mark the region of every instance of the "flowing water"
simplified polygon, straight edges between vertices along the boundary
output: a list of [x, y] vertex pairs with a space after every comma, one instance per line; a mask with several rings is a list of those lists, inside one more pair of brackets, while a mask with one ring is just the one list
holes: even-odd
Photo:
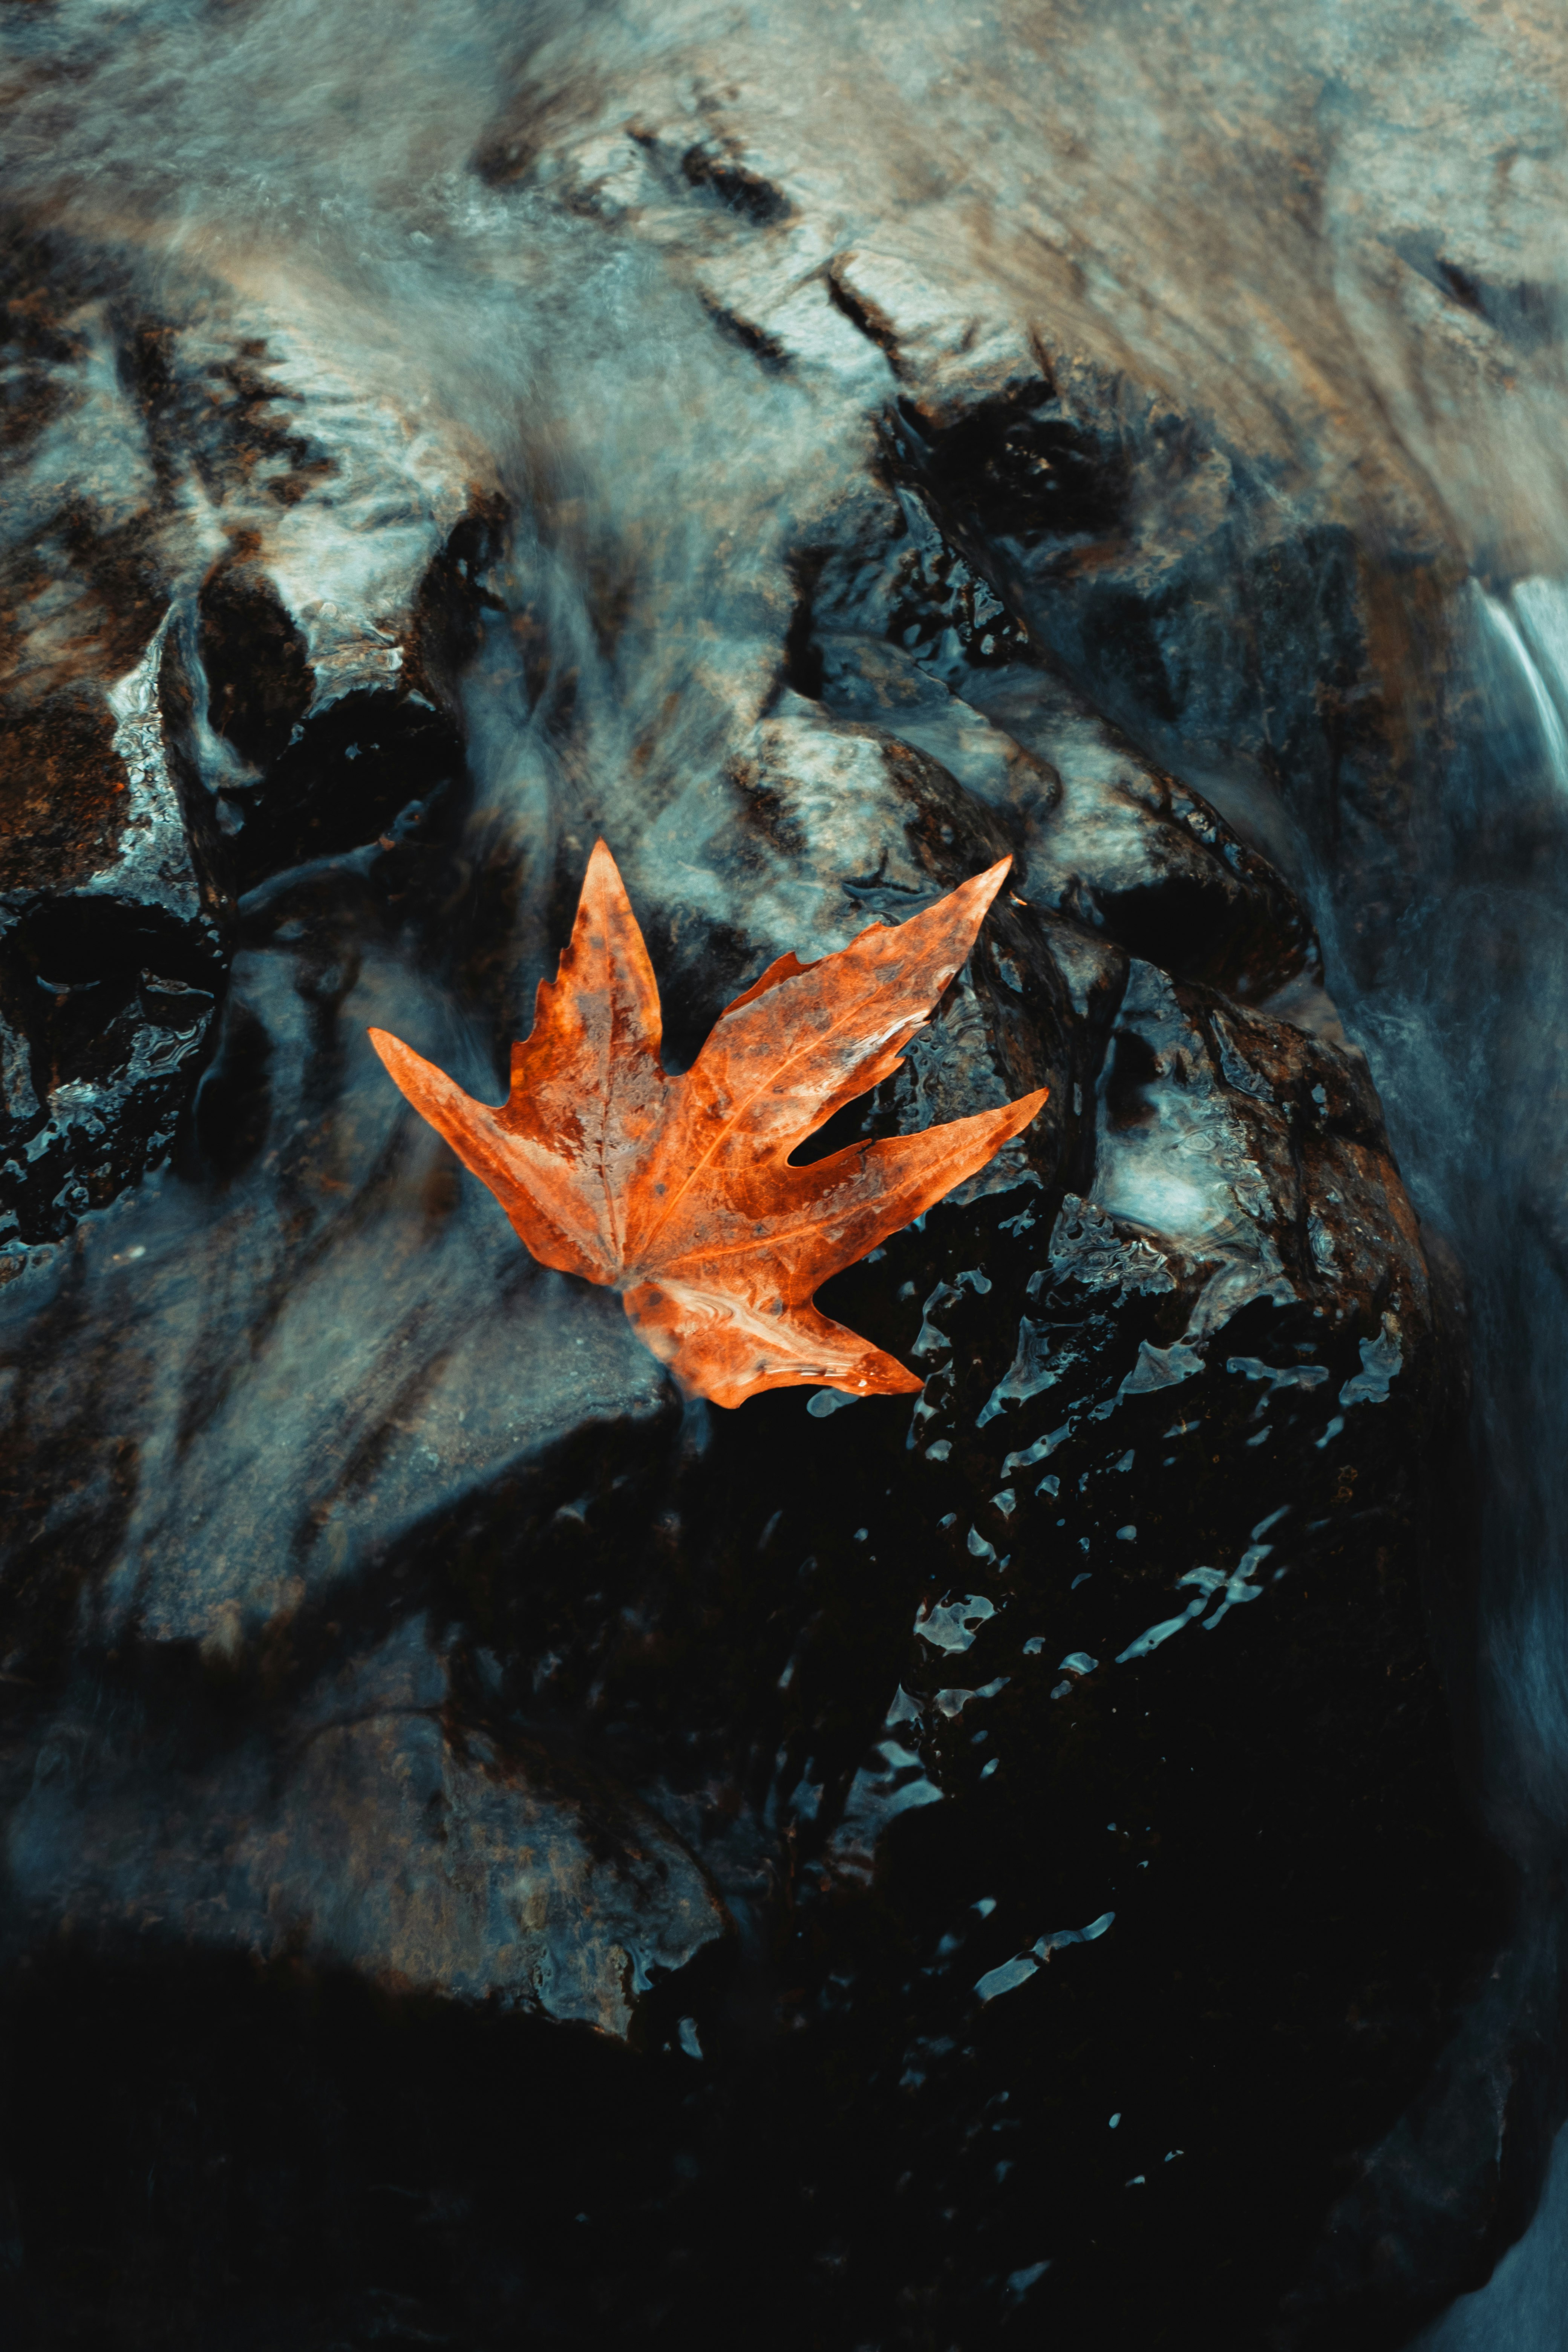
[[[1441, 805], [1418, 902], [1402, 926], [1384, 985], [1356, 1007], [1422, 1214], [1451, 1238], [1469, 1284], [1475, 1380], [1474, 1442], [1482, 1475], [1481, 1574], [1476, 1640], [1483, 1800], [1492, 1832], [1525, 1870], [1522, 1934], [1553, 1971], [1561, 1923], [1555, 1915], [1568, 1801], [1568, 1459], [1559, 1437], [1568, 1411], [1568, 1261], [1564, 1255], [1563, 1168], [1568, 1162], [1568, 1089], [1563, 1072], [1568, 1014], [1568, 676], [1563, 632], [1568, 600], [1561, 582], [1535, 577], [1503, 591], [1470, 587], [1482, 737], [1441, 776]], [[1568, 2174], [1560, 2140], [1535, 2221], [1482, 2293], [1464, 2297], [1423, 2341], [1446, 2352], [1490, 2346], [1554, 2347], [1568, 2341], [1563, 2273], [1568, 2238]]]
[[[1029, 302], [1247, 448], [1277, 492], [1391, 547], [1422, 539], [1444, 557], [1448, 716], [1422, 737], [1415, 794], [1369, 851], [1242, 767], [1206, 786], [1275, 845], [1313, 905], [1342, 1016], [1371, 1058], [1412, 1195], [1464, 1278], [1474, 1365], [1481, 1559], [1476, 1625], [1456, 1632], [1459, 1701], [1489, 1832], [1525, 1874], [1521, 1933], [1553, 1968], [1568, 1799], [1568, 385], [1563, 351], [1567, 43], [1558, 14], [1392, 5], [945, 11], [857, 0], [834, 10], [520, 5], [513, 0], [149, 0], [12, 7], [0, 35], [11, 89], [4, 184], [22, 220], [111, 254], [110, 278], [82, 295], [84, 334], [127, 286], [264, 336], [276, 362], [408, 481], [500, 492], [518, 520], [464, 695], [475, 783], [473, 837], [531, 844], [512, 938], [521, 999], [541, 969], [554, 848], [595, 821], [596, 777], [648, 756], [658, 856], [680, 870], [698, 821], [675, 780], [712, 762], [768, 693], [790, 555], [896, 385], [841, 305], [789, 328], [838, 390], [828, 399], [710, 334], [707, 268], [745, 278], [733, 257], [689, 253], [647, 152], [712, 124], [798, 204], [801, 278], [829, 251], [900, 236], [950, 287], [932, 311]], [[1536, 2221], [1486, 2289], [1436, 2324], [1432, 2347], [1567, 2345], [1568, 2165], [1561, 2147]], [[363, 559], [349, 540], [299, 551], [349, 594]], [[196, 470], [181, 489], [189, 530], [220, 539]], [[522, 184], [521, 161], [554, 142], [574, 160]], [[144, 455], [121, 450], [128, 509]]]

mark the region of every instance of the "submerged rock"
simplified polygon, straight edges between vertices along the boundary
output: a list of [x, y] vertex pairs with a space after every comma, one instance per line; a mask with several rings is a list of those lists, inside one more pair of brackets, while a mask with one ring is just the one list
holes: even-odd
[[206, 1767], [189, 1769], [166, 1726], [151, 1738], [105, 1738], [89, 1715], [57, 1718], [37, 1757], [30, 1790], [12, 1811], [7, 1837], [12, 1950], [26, 1948], [30, 1918], [66, 1931], [78, 1953], [132, 1932], [179, 1947], [232, 1948], [254, 1958], [345, 1968], [388, 1990], [497, 2003], [625, 2036], [637, 1997], [724, 1932], [723, 1915], [692, 1863], [654, 1817], [525, 1752], [468, 1712], [416, 1619], [302, 1699], [291, 1714], [287, 1748], [231, 1735]]

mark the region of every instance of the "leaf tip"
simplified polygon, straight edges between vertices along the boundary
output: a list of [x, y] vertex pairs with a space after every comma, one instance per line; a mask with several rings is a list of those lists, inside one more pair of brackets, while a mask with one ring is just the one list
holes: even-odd
[[1014, 862], [1010, 854], [960, 885], [938, 905], [952, 910], [952, 915], [961, 920], [971, 940], [976, 936], [994, 901], [1001, 890]]
[[1001, 1140], [1021, 1134], [1033, 1121], [1047, 1103], [1051, 1090], [1047, 1087], [1042, 1087], [1015, 1100], [1009, 1108], [1010, 1117]]
[[629, 914], [630, 906], [624, 881], [617, 864], [605, 840], [602, 835], [595, 838], [586, 866], [579, 903], [579, 912], [593, 898], [604, 894], [619, 906], [624, 904]]

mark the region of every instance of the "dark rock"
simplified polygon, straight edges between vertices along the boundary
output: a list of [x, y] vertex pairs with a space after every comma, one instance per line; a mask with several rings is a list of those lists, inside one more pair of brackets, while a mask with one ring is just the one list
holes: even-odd
[[[886, 1840], [858, 1969], [898, 1983], [877, 2062], [907, 2119], [900, 2243], [937, 2307], [999, 2326], [1009, 2277], [1050, 2261], [1030, 2293], [1031, 2317], [1173, 2344], [1186, 2331], [1170, 2290], [1192, 2232], [1225, 2187], [1232, 2252], [1205, 2285], [1209, 2323], [1225, 2340], [1253, 2341], [1309, 2235], [1292, 2217], [1329, 2199], [1338, 2157], [1416, 2092], [1465, 1975], [1437, 1978], [1425, 2016], [1389, 1992], [1428, 1975], [1445, 1938], [1455, 1848], [1428, 1845], [1425, 1812], [1447, 1739], [1422, 1631], [1422, 1577], [1461, 1522], [1456, 1494], [1406, 1465], [1445, 1460], [1461, 1407], [1434, 1339], [1424, 1263], [1354, 1058], [1133, 965], [1100, 1084], [1096, 1200], [945, 1236], [913, 1349], [930, 1368], [898, 1502], [864, 1493], [865, 1557], [930, 1563], [909, 1580], [914, 1627], [879, 1739], [847, 1789], [802, 1910], [851, 1911]], [[1344, 1867], [1357, 1899], [1279, 1905], [1270, 1892], [1280, 1859], [1302, 1892]], [[1250, 2176], [1241, 2149], [1291, 2114], [1289, 2164]], [[790, 1758], [804, 1790], [825, 1780], [822, 1751], [805, 1726]], [[830, 1782], [814, 1792], [817, 1822], [834, 1821]], [[944, 2119], [961, 2106], [975, 2129], [961, 2142]], [[998, 1325], [1017, 1333], [1010, 1363], [996, 1349]]]
[[1485, 2286], [1495, 2266], [1497, 2246], [1516, 2242], [1534, 2216], [1563, 2096], [1555, 2020], [1559, 2008], [1558, 1958], [1551, 1923], [1527, 1921], [1521, 1941], [1496, 1966], [1405, 2116], [1357, 2165], [1353, 2180], [1331, 2212], [1304, 2284], [1290, 2295], [1275, 2340], [1282, 2347], [1382, 2344], [1437, 2314], [1458, 2295]]
[[0, 1140], [0, 1232], [29, 1244], [59, 1237], [89, 1207], [102, 1207], [167, 1154], [207, 1042], [216, 997], [222, 986], [232, 905], [212, 876], [198, 825], [187, 821], [188, 794], [169, 720], [170, 637], [162, 625], [129, 677], [102, 689], [110, 754], [119, 770], [120, 830], [96, 873], [58, 866], [34, 845], [31, 887], [16, 886], [0, 905], [0, 1012], [6, 1032], [5, 1130]]
[[416, 1618], [296, 1702], [284, 1745], [240, 1737], [233, 1710], [216, 1757], [193, 1762], [189, 1706], [184, 1736], [142, 1738], [98, 1708], [56, 1717], [36, 1756], [30, 1789], [12, 1811], [7, 1844], [12, 1954], [62, 1933], [79, 1955], [153, 1937], [173, 1946], [231, 1947], [256, 1958], [347, 1969], [399, 1994], [433, 1992], [627, 2033], [637, 1997], [725, 1931], [724, 1916], [696, 1867], [652, 1814], [563, 1776], [561, 1766], [518, 1749], [456, 1704], [450, 1675]]
[[[1122, 107], [1129, 53], [1115, 13], [1059, 38], [967, 22], [878, 33], [886, 118], [859, 153], [869, 68], [844, 68], [847, 16], [790, 31], [787, 76], [757, 22], [671, 61], [640, 31], [567, 85], [541, 23], [452, 64], [411, 25], [386, 106], [360, 54], [253, 90], [259, 30], [227, 26], [216, 117], [205, 19], [167, 28], [164, 138], [130, 133], [116, 45], [64, 13], [15, 30], [22, 206], [77, 227], [15, 240], [0, 980], [11, 1220], [0, 1268], [11, 1508], [0, 1543], [6, 2036], [16, 2161], [0, 2243], [39, 2340], [546, 2343], [750, 2340], [944, 2352], [1039, 2326], [1144, 2344], [1262, 2341], [1289, 2290], [1292, 2340], [1394, 2345], [1521, 2224], [1557, 2095], [1516, 2089], [1551, 1972], [1454, 2027], [1502, 1916], [1462, 1811], [1434, 1654], [1468, 1672], [1471, 1512], [1461, 1326], [1436, 1295], [1367, 1067], [1340, 1026], [1296, 874], [1364, 981], [1415, 888], [1422, 764], [1460, 703], [1458, 538], [1433, 491], [1474, 381], [1438, 336], [1439, 397], [1350, 351], [1371, 229], [1332, 212], [1324, 121], [1369, 136], [1350, 81], [1223, 8], [1203, 105], [1162, 24], [1140, 26], [1139, 67], [1184, 93], [1178, 185], [1150, 163], [1079, 177], [1078, 110]], [[1011, 854], [1011, 888], [898, 1076], [815, 1139], [816, 1150], [1049, 1088], [1045, 1115], [979, 1180], [826, 1290], [823, 1304], [929, 1374], [915, 1410], [784, 1393], [721, 1416], [679, 1398], [606, 1294], [538, 1269], [386, 1082], [363, 1033], [387, 1025], [492, 1098], [602, 831], [647, 929], [676, 1064], [773, 955], [826, 953]], [[1494, 255], [1446, 278], [1432, 247], [1406, 272], [1531, 367], [1536, 320]], [[73, 171], [124, 201], [113, 236], [59, 192]], [[163, 221], [169, 157], [192, 223], [211, 208], [211, 246]], [[1321, 289], [1316, 202], [1348, 241]], [[1279, 79], [1328, 95], [1301, 136]], [[1258, 190], [1284, 208], [1255, 250]]]
[[939, 534], [921, 497], [902, 490], [897, 502], [868, 518], [850, 557], [821, 570], [812, 601], [824, 698], [830, 707], [861, 719], [877, 719], [946, 761], [971, 793], [1009, 812], [1023, 860], [1022, 884], [1037, 899], [1068, 912], [1181, 976], [1207, 979], [1243, 997], [1261, 999], [1321, 961], [1307, 919], [1278, 871], [1243, 845], [1212, 806], [1147, 760], [1096, 713], [1035, 646], [993, 590]]
[[[1066, 757], [1060, 798], [1016, 748], [985, 772], [959, 745], [786, 695], [756, 725], [668, 861], [621, 798], [608, 818], [648, 902], [675, 1031], [695, 1040], [732, 989], [787, 943], [821, 952], [1019, 845], [1029, 866], [900, 1075], [817, 1145], [1052, 1088], [1027, 1147], [841, 1283], [846, 1318], [931, 1369], [907, 1449], [899, 1409], [823, 1418], [789, 1394], [714, 1429], [680, 1412], [609, 1296], [537, 1270], [382, 1081], [363, 1034], [371, 1021], [417, 1039], [483, 1095], [508, 1014], [482, 884], [466, 861], [483, 820], [449, 797], [419, 835], [284, 875], [244, 901], [221, 1037], [184, 1160], [12, 1282], [13, 1369], [30, 1437], [4, 1655], [21, 1695], [11, 1841], [13, 1959], [71, 1946], [119, 1967], [139, 1944], [353, 1968], [378, 1982], [537, 2008], [645, 2038], [699, 1956], [738, 1927], [731, 1993], [687, 1993], [694, 2037], [752, 2085], [705, 2159], [771, 2198], [811, 2185], [824, 2113], [840, 2158], [877, 2178], [878, 2227], [821, 2252], [820, 2280], [868, 2315], [900, 2289], [990, 2327], [1035, 2259], [1042, 2187], [1062, 2241], [1042, 2294], [1065, 2314], [1110, 2305], [1107, 2274], [1068, 2245], [1121, 2242], [1121, 2177], [1083, 2158], [1129, 2000], [1142, 2003], [1138, 2063], [1205, 2199], [1231, 2173], [1265, 2095], [1292, 2105], [1376, 1968], [1401, 1982], [1430, 1927], [1431, 1881], [1385, 1868], [1442, 1771], [1436, 1684], [1424, 1654], [1416, 1560], [1441, 1545], [1444, 1489], [1405, 1465], [1445, 1459], [1457, 1403], [1432, 1328], [1424, 1265], [1363, 1065], [1345, 1048], [1126, 954], [1100, 902], [1091, 824], [1071, 893], [1037, 884], [1068, 787], [1092, 810], [1092, 771]], [[1250, 2262], [1207, 2293], [1243, 2326], [1266, 2315], [1343, 2147], [1389, 2126], [1433, 2048], [1453, 1961], [1432, 2016], [1394, 2015], [1297, 2130], [1292, 2194], [1249, 2221]], [[984, 2087], [991, 2012], [973, 1987], [1029, 1945], [1110, 1911], [1118, 1922], [1080, 1955], [1076, 2074], [1055, 2059], [1052, 2012], [1011, 2030], [1018, 2203], [952, 2137]], [[1258, 1832], [1300, 1849], [1305, 1876], [1384, 1869], [1386, 1908], [1324, 1922], [1288, 2028], [1276, 2015], [1282, 1956], [1261, 1924]], [[1257, 2036], [1247, 2100], [1188, 2056], [1151, 1955], [1180, 1931], [1204, 2001]], [[557, 1891], [528, 1946], [510, 1862], [536, 1849]], [[1091, 1696], [1103, 1675], [1168, 1695], [1121, 1731]], [[921, 2185], [894, 2213], [882, 2176], [914, 2113]], [[973, 2213], [961, 2261], [927, 2256], [939, 2209]], [[1102, 1809], [1151, 1846], [1098, 1864]], [[1179, 1862], [1155, 1893], [1131, 1876], [1158, 1836]], [[1289, 894], [1254, 856], [1255, 933]], [[1267, 966], [1314, 986], [1288, 926]], [[1026, 1827], [1045, 1808], [1074, 1814], [1046, 1853]], [[783, 1994], [787, 2066], [756, 2035]], [[1120, 1541], [1099, 1496], [1115, 1486], [1139, 1539]], [[1131, 2287], [1117, 2306], [1129, 2326], [1165, 2323]], [[984, 797], [954, 770], [1026, 779]], [[1159, 2230], [1186, 2228], [1187, 2192], [1163, 2202]], [[843, 1967], [888, 1990], [847, 1997]], [[379, 1688], [402, 1659], [419, 1686]]]
[[[235, 898], [281, 869], [372, 843], [458, 772], [462, 745], [453, 701], [456, 674], [477, 643], [480, 570], [494, 550], [497, 511], [426, 480], [389, 527], [387, 502], [410, 492], [384, 425], [366, 404], [297, 431], [289, 386], [266, 372], [266, 343], [235, 328], [216, 334], [195, 301], [184, 317], [104, 312], [102, 287], [127, 278], [74, 247], [22, 240], [11, 262], [10, 316], [24, 356], [2, 530], [8, 614], [0, 853], [0, 1022], [5, 1022], [5, 1131], [0, 1136], [0, 1233], [26, 1244], [57, 1239], [167, 1158], [206, 1052], [233, 944]], [[228, 551], [216, 563], [179, 483], [193, 467], [223, 517]], [[361, 575], [354, 499], [376, 511], [375, 564]], [[292, 615], [291, 568], [305, 548], [315, 593]]]

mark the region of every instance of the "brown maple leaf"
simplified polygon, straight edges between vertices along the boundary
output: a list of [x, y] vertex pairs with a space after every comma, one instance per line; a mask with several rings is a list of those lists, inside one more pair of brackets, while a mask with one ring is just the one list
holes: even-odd
[[1047, 1091], [910, 1136], [860, 1143], [800, 1168], [788, 1156], [840, 1108], [897, 1070], [905, 1046], [966, 956], [1012, 861], [1005, 860], [898, 926], [872, 925], [843, 950], [806, 966], [787, 953], [724, 1011], [689, 1071], [670, 1078], [660, 1066], [660, 1001], [647, 951], [615, 863], [602, 840], [590, 858], [573, 932], [554, 982], [540, 983], [532, 1034], [513, 1048], [510, 1097], [496, 1108], [473, 1101], [446, 1074], [384, 1031], [370, 1038], [404, 1094], [497, 1196], [526, 1247], [542, 1264], [618, 1289], [637, 1334], [689, 1390], [727, 1407], [773, 1386], [819, 1383], [858, 1394], [918, 1391], [922, 1382], [893, 1358], [824, 1316], [812, 1304], [815, 1289], [980, 1169], [1039, 1112]]

